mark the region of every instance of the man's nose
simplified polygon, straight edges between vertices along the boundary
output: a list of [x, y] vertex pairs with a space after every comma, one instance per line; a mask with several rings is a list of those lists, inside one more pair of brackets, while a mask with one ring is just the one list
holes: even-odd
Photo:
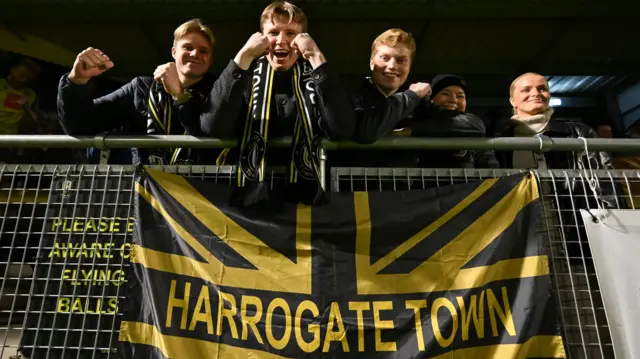
[[387, 67], [392, 69], [396, 69], [398, 64], [394, 58], [392, 58], [388, 61], [387, 66]]
[[286, 42], [286, 38], [284, 33], [280, 33], [276, 38], [276, 44], [285, 44]]

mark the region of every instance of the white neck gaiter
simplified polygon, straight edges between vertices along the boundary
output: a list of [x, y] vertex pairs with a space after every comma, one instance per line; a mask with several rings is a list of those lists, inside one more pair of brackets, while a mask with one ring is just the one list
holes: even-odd
[[521, 117], [517, 115], [512, 116], [511, 118], [515, 123], [514, 131], [514, 135], [518, 137], [524, 137], [531, 136], [542, 133], [547, 127], [553, 113], [553, 109], [550, 108], [543, 112], [543, 113], [531, 116], [523, 116]]

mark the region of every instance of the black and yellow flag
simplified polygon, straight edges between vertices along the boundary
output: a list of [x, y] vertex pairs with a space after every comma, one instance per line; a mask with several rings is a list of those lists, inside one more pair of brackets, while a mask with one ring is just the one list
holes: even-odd
[[131, 255], [132, 262], [118, 347], [123, 358], [374, 358], [565, 358], [549, 271], [537, 184], [532, 175], [520, 175], [418, 191], [333, 194], [331, 205], [311, 206], [281, 204], [269, 211], [240, 209], [229, 206], [230, 187], [149, 170], [138, 178], [136, 212], [137, 223]]

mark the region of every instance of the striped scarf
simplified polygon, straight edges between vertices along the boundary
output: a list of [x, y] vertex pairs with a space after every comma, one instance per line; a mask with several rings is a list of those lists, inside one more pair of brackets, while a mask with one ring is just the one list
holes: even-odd
[[[270, 121], [279, 120], [270, 118], [273, 98], [273, 83], [275, 71], [270, 65], [267, 59], [263, 56], [256, 61], [253, 70], [251, 94], [244, 127], [237, 170], [237, 187], [241, 189], [243, 205], [249, 205], [268, 199], [269, 188], [265, 180], [265, 170], [267, 162], [267, 147]], [[321, 148], [321, 133], [318, 127], [318, 112], [316, 108], [316, 92], [311, 76], [312, 68], [309, 63], [299, 59], [292, 68], [293, 74], [292, 84], [296, 98], [298, 112], [292, 135], [291, 160], [286, 174], [287, 193], [296, 196], [295, 201], [312, 202], [308, 197], [317, 198], [323, 191], [319, 181], [320, 175], [319, 155]]]
[[[187, 134], [179, 120], [177, 122], [172, 116], [173, 100], [170, 95], [165, 92], [161, 85], [157, 83], [151, 86], [148, 103], [147, 134], [152, 135]], [[180, 154], [189, 152], [188, 149], [176, 148], [159, 148], [148, 152], [148, 163], [152, 165], [171, 165], [184, 163], [189, 156], [182, 156]]]

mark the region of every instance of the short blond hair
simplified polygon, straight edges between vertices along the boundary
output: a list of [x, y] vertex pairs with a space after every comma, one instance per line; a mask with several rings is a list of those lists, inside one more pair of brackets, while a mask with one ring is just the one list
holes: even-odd
[[545, 76], [542, 75], [538, 73], [532, 72], [528, 72], [519, 76], [515, 79], [511, 83], [509, 91], [510, 97], [514, 97], [513, 96], [517, 82], [526, 76], [534, 75], [535, 76], [539, 76], [544, 78], [548, 88], [550, 86], [549, 85], [548, 81]]
[[277, 17], [282, 17], [287, 18], [289, 23], [293, 22], [301, 25], [303, 33], [307, 31], [307, 18], [303, 11], [297, 6], [287, 1], [275, 1], [265, 8], [261, 16], [260, 23], [260, 28], [262, 32], [267, 21], [274, 23], [274, 19]]
[[385, 31], [376, 38], [373, 42], [371, 48], [371, 58], [372, 60], [379, 46], [386, 46], [393, 47], [398, 44], [402, 44], [406, 46], [411, 53], [412, 61], [415, 55], [416, 48], [416, 44], [411, 34], [401, 29], [394, 28]]
[[212, 30], [199, 19], [192, 19], [177, 27], [174, 32], [174, 40], [173, 45], [175, 46], [178, 41], [182, 38], [189, 33], [199, 33], [203, 35], [208, 41], [212, 49], [215, 43], [215, 38]]

